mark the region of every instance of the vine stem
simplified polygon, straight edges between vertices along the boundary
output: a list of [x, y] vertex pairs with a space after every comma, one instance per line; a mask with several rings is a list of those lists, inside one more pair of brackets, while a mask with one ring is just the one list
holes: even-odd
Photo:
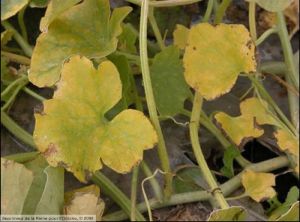
[[157, 113], [152, 86], [150, 75], [149, 65], [148, 61], [147, 42], [147, 25], [149, 6], [149, 0], [143, 0], [141, 6], [140, 30], [139, 38], [140, 42], [139, 41], [140, 50], [141, 68], [144, 86], [147, 105], [148, 107], [150, 118], [156, 130], [158, 137], [158, 154], [161, 162], [162, 170], [166, 172], [165, 179], [165, 185], [164, 194], [165, 200], [171, 195], [172, 191], [172, 176], [169, 161], [168, 155], [165, 143], [160, 125]]
[[216, 14], [214, 22], [215, 24], [219, 24], [222, 20], [226, 10], [230, 4], [231, 4], [232, 0], [223, 0], [221, 4], [219, 6], [216, 12]]
[[10, 60], [14, 62], [15, 62], [26, 65], [30, 65], [31, 60], [27, 57], [16, 54], [9, 52], [1, 51], [1, 55], [6, 57]]
[[271, 35], [275, 33], [277, 33], [277, 28], [273, 27], [269, 29], [264, 32], [259, 38], [255, 40], [255, 45], [258, 46], [264, 41]]
[[207, 7], [205, 13], [205, 14], [202, 21], [205, 22], [207, 22], [209, 19], [213, 10], [214, 2], [214, 0], [208, 0]]
[[249, 22], [250, 34], [252, 38], [253, 41], [255, 42], [257, 39], [256, 22], [255, 13], [256, 15], [256, 5], [255, 1], [250, 1], [249, 4], [249, 17], [248, 15], [249, 19]]
[[22, 35], [26, 42], [28, 42], [28, 37], [25, 23], [24, 22], [24, 16], [27, 6], [26, 4], [19, 12], [18, 15], [18, 23], [21, 30]]
[[277, 12], [276, 16], [277, 20], [277, 25], [278, 33], [282, 46], [284, 56], [287, 70], [286, 74], [287, 74], [296, 88], [299, 89], [299, 73], [297, 73], [296, 68], [294, 62], [292, 49], [289, 38], [285, 20], [284, 16], [282, 12]]
[[[208, 200], [212, 198], [211, 194], [206, 191], [192, 191], [194, 192], [189, 192], [177, 194], [172, 195], [167, 202], [162, 203], [155, 199], [150, 199], [149, 201], [151, 209], [155, 209], [170, 206], [187, 203], [195, 202], [204, 201]], [[289, 166], [289, 161], [286, 156], [277, 157], [272, 159], [249, 165], [247, 168], [252, 170], [256, 172], [268, 172]], [[227, 196], [231, 194], [241, 186], [241, 178], [243, 171], [220, 186], [221, 189], [225, 196]], [[102, 220], [107, 221], [113, 221], [124, 220], [128, 218], [127, 214], [122, 211], [116, 211], [116, 212], [109, 214], [103, 216]], [[146, 212], [147, 208], [145, 202], [143, 202], [137, 205], [137, 209], [141, 212]]]
[[156, 20], [154, 14], [154, 8], [152, 7], [149, 8], [149, 13], [148, 18], [153, 31], [158, 44], [161, 50], [163, 50], [165, 47], [164, 41], [161, 34]]
[[28, 43], [18, 32], [8, 21], [2, 21], [1, 23], [6, 30], [10, 30], [13, 31], [13, 36], [16, 41], [20, 46], [24, 52], [28, 57], [31, 57], [33, 52], [32, 48]]
[[190, 137], [192, 145], [193, 151], [195, 155], [197, 162], [202, 172], [204, 177], [210, 188], [213, 194], [213, 195], [221, 208], [224, 209], [228, 208], [229, 206], [224, 197], [221, 190], [219, 189], [218, 185], [213, 176], [207, 164], [201, 149], [198, 136], [198, 131], [200, 116], [202, 108], [202, 104], [203, 100], [202, 96], [197, 92], [195, 94], [192, 111], [190, 123], [189, 125], [190, 129]]
[[139, 166], [135, 166], [133, 170], [131, 182], [131, 211], [130, 220], [132, 221], [136, 221], [136, 207], [137, 191], [138, 176], [139, 172]]

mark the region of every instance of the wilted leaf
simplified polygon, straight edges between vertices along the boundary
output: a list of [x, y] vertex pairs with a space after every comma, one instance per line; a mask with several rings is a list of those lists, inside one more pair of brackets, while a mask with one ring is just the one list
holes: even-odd
[[219, 122], [226, 133], [231, 139], [235, 144], [240, 145], [244, 138], [252, 138], [250, 137], [256, 138], [262, 135], [264, 131], [261, 129], [259, 129], [257, 124], [263, 125], [264, 124], [268, 124], [278, 126], [277, 120], [273, 118], [272, 114], [269, 110], [266, 102], [254, 97], [244, 100], [240, 105], [241, 115], [237, 117], [232, 117], [226, 114], [227, 113], [220, 112], [215, 115], [216, 120]]
[[256, 2], [259, 6], [268, 11], [275, 12], [283, 11], [286, 8], [291, 4], [293, 0], [246, 0], [249, 2]]
[[51, 0], [49, 4], [45, 13], [45, 16], [41, 19], [40, 24], [40, 30], [43, 32], [47, 32], [48, 28], [49, 25], [58, 17], [70, 8], [80, 2], [80, 0], [68, 0], [64, 1], [58, 0]]
[[2, 32], [1, 33], [1, 48], [6, 45], [8, 41], [10, 41], [13, 35], [13, 32], [10, 30], [6, 30]]
[[187, 41], [189, 32], [189, 29], [182, 25], [178, 24], [177, 23], [176, 28], [173, 33], [174, 45], [175, 45], [181, 49], [184, 49], [186, 46]]
[[27, 195], [33, 180], [33, 176], [32, 172], [27, 169], [22, 165], [11, 160], [7, 160], [1, 157], [1, 214], [6, 215], [4, 214], [8, 214], [21, 215], [25, 199]]
[[166, 48], [161, 52], [156, 55], [150, 68], [152, 83], [153, 81], [153, 89], [157, 108], [161, 116], [173, 116], [181, 112], [183, 108], [184, 102], [191, 94], [189, 88], [184, 79], [183, 74], [183, 68], [182, 63], [179, 57], [179, 49], [173, 46], [171, 46]]
[[234, 206], [226, 209], [216, 210], [211, 213], [208, 219], [208, 221], [245, 221], [246, 217], [246, 212], [244, 208], [238, 206]]
[[221, 173], [225, 176], [229, 178], [233, 177], [234, 175], [233, 162], [235, 158], [241, 155], [239, 150], [234, 146], [230, 146], [225, 150], [223, 158], [223, 162], [224, 166], [221, 169]]
[[71, 58], [69, 62], [64, 65], [61, 79], [58, 84], [58, 89], [54, 94], [53, 99], [44, 102], [44, 110], [42, 114], [35, 114], [36, 124], [34, 135], [34, 139], [38, 148], [45, 156], [49, 164], [53, 166], [62, 165], [69, 171], [73, 172], [80, 181], [84, 181], [95, 171], [102, 168], [102, 162], [119, 173], [125, 173], [130, 171], [142, 158], [143, 150], [152, 148], [157, 141], [157, 136], [152, 125], [142, 112], [130, 109], [123, 111], [119, 114], [110, 122], [104, 117], [105, 113], [113, 107], [121, 99], [121, 83], [118, 71], [114, 65], [109, 61], [105, 61], [100, 64], [97, 70], [93, 67], [92, 62], [84, 57], [75, 56]]
[[33, 172], [34, 178], [31, 186], [25, 201], [24, 207], [22, 213], [26, 215], [41, 214], [47, 215], [52, 214], [57, 215], [61, 213], [63, 203], [64, 185], [64, 173], [63, 169], [59, 167], [55, 168], [49, 166], [47, 162], [42, 156], [38, 156], [37, 158], [29, 162], [25, 163], [26, 168], [31, 170]]
[[299, 201], [298, 201], [292, 205], [288, 212], [284, 214], [275, 221], [299, 221]]
[[293, 0], [293, 2], [284, 10], [284, 14], [292, 24], [291, 36], [293, 36], [299, 29], [299, 0]]
[[99, 198], [100, 194], [100, 191], [98, 187], [94, 185], [93, 185], [75, 190], [68, 193], [66, 193], [66, 204], [64, 208], [64, 214], [67, 215], [96, 215], [96, 221], [101, 221], [101, 218], [104, 211], [105, 203]]
[[137, 53], [136, 45], [136, 41], [138, 37], [138, 33], [130, 23], [128, 23], [122, 25], [122, 32], [118, 39], [119, 39], [118, 45], [118, 49], [121, 51], [122, 51], [135, 54], [136, 53]]
[[275, 175], [270, 173], [265, 173], [255, 172], [251, 170], [246, 170], [242, 175], [241, 180], [243, 185], [245, 189], [246, 194], [248, 195], [257, 202], [263, 201], [263, 200], [274, 197], [276, 194], [276, 192], [272, 186], [275, 186]]
[[189, 85], [202, 95], [205, 99], [210, 100], [214, 99], [230, 91], [237, 79], [239, 73], [244, 72], [248, 73], [256, 70], [255, 51], [253, 42], [247, 29], [242, 25], [234, 25], [222, 24], [214, 26], [207, 23], [200, 23], [200, 24], [193, 26], [190, 30], [183, 60], [184, 62], [185, 71], [184, 75], [186, 80]]
[[19, 11], [28, 3], [28, 0], [1, 0], [1, 21], [5, 20], [16, 14]]
[[299, 189], [295, 186], [291, 188], [285, 200], [285, 202], [273, 211], [272, 212], [270, 218], [269, 216], [269, 221], [274, 221], [281, 216], [287, 212], [296, 201], [297, 203], [297, 201], [299, 197]]
[[56, 17], [49, 27], [47, 33], [43, 33], [38, 37], [36, 46], [35, 46], [31, 62], [31, 68], [29, 74], [29, 80], [34, 84], [40, 87], [47, 86], [51, 86], [59, 80], [61, 69], [64, 62], [70, 57], [77, 54], [92, 58], [99, 58], [104, 57], [113, 52], [117, 46], [117, 36], [122, 32], [120, 24], [127, 15], [132, 9], [129, 7], [116, 8], [110, 17], [110, 8], [108, 0], [87, 0], [73, 7]]

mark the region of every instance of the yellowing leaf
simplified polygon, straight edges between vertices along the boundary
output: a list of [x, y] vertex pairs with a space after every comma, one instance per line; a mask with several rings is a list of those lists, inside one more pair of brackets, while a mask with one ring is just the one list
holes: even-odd
[[1, 158], [1, 214], [9, 214], [20, 215], [22, 212], [23, 206], [27, 195], [33, 180], [33, 175], [31, 171], [27, 169], [22, 165], [11, 160], [6, 160], [8, 159]]
[[182, 25], [178, 24], [177, 23], [176, 28], [173, 33], [174, 45], [178, 46], [180, 49], [184, 49], [186, 46], [187, 41], [189, 32], [189, 29]]
[[19, 11], [28, 3], [28, 0], [1, 0], [1, 21], [5, 20], [16, 14]]
[[208, 221], [245, 221], [246, 217], [246, 212], [244, 208], [238, 206], [234, 206], [226, 209], [216, 210], [211, 213], [208, 219]]
[[152, 148], [157, 141], [157, 136], [155, 131], [149, 120], [141, 112], [129, 109], [123, 111], [119, 114], [110, 122], [104, 117], [105, 113], [113, 107], [121, 98], [122, 92], [122, 88], [119, 74], [115, 66], [109, 61], [102, 62], [97, 69], [94, 68], [92, 62], [85, 57], [75, 56], [67, 63], [63, 67], [61, 79], [57, 85], [58, 89], [54, 94], [53, 99], [44, 102], [44, 110], [42, 114], [35, 114], [36, 124], [34, 135], [34, 139], [37, 146], [52, 166], [62, 165], [69, 171], [73, 172], [76, 177], [81, 181], [86, 181], [92, 172], [102, 168], [102, 162], [114, 170], [120, 173], [125, 173], [130, 171], [142, 158], [143, 150]]
[[246, 0], [249, 2], [256, 2], [259, 6], [268, 11], [275, 12], [282, 11], [286, 8], [291, 4], [293, 0]]
[[298, 201], [292, 205], [288, 212], [284, 214], [275, 221], [299, 221], [299, 201]]
[[67, 204], [64, 208], [64, 214], [67, 215], [95, 215], [96, 217], [96, 221], [101, 221], [101, 218], [104, 211], [105, 203], [99, 198], [100, 194], [100, 188], [94, 185], [91, 185], [86, 187], [75, 190], [68, 193], [66, 193], [67, 203]]
[[4, 30], [6, 31], [1, 32], [1, 47], [5, 46], [7, 43], [8, 42], [10, 41], [13, 35], [13, 31], [9, 30]]
[[185, 69], [185, 78], [188, 84], [203, 96], [205, 99], [210, 100], [214, 99], [230, 91], [237, 79], [239, 73], [244, 72], [248, 73], [256, 70], [255, 51], [253, 42], [247, 29], [242, 25], [234, 25], [222, 24], [214, 26], [207, 23], [201, 23], [194, 26], [190, 29], [186, 48], [183, 60]]
[[263, 201], [263, 200], [274, 197], [276, 195], [276, 191], [271, 187], [276, 185], [275, 184], [275, 175], [274, 175], [270, 173], [263, 173], [255, 172], [251, 170], [246, 170], [242, 175], [241, 180], [243, 185], [245, 189], [246, 194], [247, 194], [253, 199], [257, 202]]
[[72, 7], [54, 19], [48, 29], [48, 33], [43, 33], [38, 37], [31, 61], [31, 67], [28, 78], [34, 84], [40, 87], [54, 85], [59, 79], [62, 66], [65, 61], [72, 56], [77, 54], [92, 58], [102, 58], [115, 51], [117, 44], [117, 37], [122, 31], [120, 24], [131, 10], [131, 8], [129, 7], [116, 8], [110, 17], [110, 8], [108, 0], [88, 0]]
[[63, 1], [59, 0], [53, 0], [48, 4], [47, 9], [45, 15], [41, 20], [40, 25], [40, 29], [42, 32], [46, 32], [48, 29], [48, 27], [54, 19], [60, 15], [68, 9], [79, 2], [81, 1], [79, 0], [67, 0]]
[[235, 144], [240, 145], [244, 138], [256, 138], [262, 135], [264, 131], [258, 128], [257, 124], [264, 125], [262, 124], [278, 125], [277, 121], [272, 116], [269, 110], [265, 101], [261, 101], [254, 97], [244, 100], [240, 105], [241, 115], [237, 117], [232, 117], [226, 114], [227, 113], [220, 112], [215, 115], [216, 120], [219, 122], [226, 133], [231, 139]]

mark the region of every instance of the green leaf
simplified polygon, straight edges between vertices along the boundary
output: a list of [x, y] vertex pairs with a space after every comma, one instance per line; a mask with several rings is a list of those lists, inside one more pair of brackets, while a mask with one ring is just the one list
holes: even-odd
[[138, 34], [134, 27], [129, 23], [122, 25], [122, 32], [118, 39], [119, 39], [118, 45], [118, 49], [121, 51], [130, 53], [134, 54], [137, 53], [136, 45], [136, 41], [138, 37]]
[[27, 169], [22, 165], [11, 160], [7, 160], [1, 157], [1, 214], [8, 214], [21, 215], [25, 199], [27, 195], [33, 180], [33, 175], [31, 171]]
[[28, 2], [28, 0], [1, 0], [1, 21], [5, 20], [13, 16], [25, 6]]
[[268, 11], [273, 12], [277, 12], [282, 11], [290, 5], [293, 1], [294, 0], [247, 0], [245, 1], [252, 2], [256, 2], [259, 6]]
[[242, 175], [241, 181], [245, 189], [246, 194], [248, 195], [257, 202], [258, 202], [274, 197], [276, 194], [276, 192], [272, 186], [275, 186], [275, 175], [270, 173], [265, 173], [255, 172], [251, 170], [247, 169]]
[[43, 32], [47, 32], [48, 28], [49, 25], [58, 17], [70, 8], [80, 2], [80, 0], [67, 0], [63, 1], [59, 0], [51, 0], [49, 4], [46, 11], [45, 16], [41, 19], [40, 26], [40, 30]]
[[156, 102], [157, 108], [161, 116], [173, 116], [181, 112], [184, 106], [184, 102], [191, 94], [189, 88], [184, 79], [183, 74], [183, 68], [182, 63], [179, 57], [180, 56], [178, 47], [173, 46], [169, 46], [155, 56], [152, 64], [150, 68], [152, 82], [155, 100]]
[[61, 165], [71, 172], [81, 181], [86, 181], [94, 171], [102, 168], [103, 163], [114, 170], [120, 173], [125, 173], [130, 171], [138, 162], [142, 160], [143, 150], [152, 148], [157, 141], [157, 136], [155, 131], [149, 120], [141, 112], [129, 109], [123, 111], [119, 114], [110, 122], [104, 117], [105, 113], [113, 107], [121, 98], [122, 92], [122, 88], [119, 74], [115, 66], [109, 61], [102, 62], [97, 69], [94, 68], [92, 62], [85, 57], [75, 56], [70, 59], [63, 67], [61, 80], [57, 84], [58, 89], [54, 94], [53, 99], [44, 102], [44, 110], [42, 114], [35, 114], [36, 124], [34, 132], [34, 139], [38, 148], [43, 154], [51, 166]]
[[226, 209], [216, 210], [211, 213], [208, 219], [208, 221], [245, 221], [246, 217], [246, 212], [244, 208], [238, 206], [234, 206]]
[[104, 201], [98, 197], [100, 197], [100, 188], [95, 185], [91, 185], [86, 187], [85, 187], [66, 193], [64, 212], [65, 215], [95, 215], [97, 221], [101, 221], [101, 218], [104, 211], [105, 205]]
[[115, 8], [111, 16], [110, 15], [110, 8], [108, 0], [88, 0], [74, 6], [58, 16], [53, 20], [46, 33], [42, 33], [38, 38], [33, 53], [30, 72], [28, 77], [31, 82], [39, 87], [50, 86], [54, 85], [59, 80], [62, 64], [73, 55], [77, 54], [91, 58], [101, 58], [106, 56], [116, 50], [117, 44], [117, 37], [121, 34], [122, 30], [120, 25], [122, 21], [127, 15], [131, 11], [130, 7]]
[[298, 201], [292, 205], [288, 212], [284, 214], [275, 221], [299, 221], [299, 201]]
[[269, 218], [269, 221], [274, 221], [282, 215], [286, 213], [291, 207], [294, 203], [298, 201], [299, 195], [299, 189], [295, 186], [293, 186], [288, 193], [284, 203], [274, 210], [272, 212]]
[[224, 166], [221, 169], [221, 173], [225, 176], [229, 178], [233, 177], [234, 175], [233, 162], [236, 157], [240, 156], [240, 151], [234, 146], [230, 146], [225, 150], [224, 154], [223, 161]]
[[43, 171], [46, 175], [47, 176], [47, 180], [42, 195], [38, 204], [36, 208], [35, 214], [40, 215], [44, 214], [47, 215], [57, 215], [61, 213], [63, 207], [64, 199], [64, 172], [63, 168], [47, 166]]
[[255, 47], [248, 30], [242, 25], [237, 25], [221, 24], [214, 26], [207, 23], [201, 23], [192, 27], [189, 32], [187, 43], [183, 60], [185, 71], [184, 75], [188, 84], [203, 96], [206, 100], [212, 100], [230, 91], [237, 79], [239, 73], [243, 72], [248, 73], [256, 70], [255, 51]]
[[60, 214], [62, 209], [64, 190], [64, 176], [62, 168], [54, 168], [49, 166], [47, 162], [40, 154], [37, 158], [29, 162], [25, 163], [26, 168], [32, 171], [34, 176], [34, 179], [31, 186], [27, 196], [25, 202], [22, 214], [28, 215], [39, 214]]
[[175, 193], [180, 193], [196, 191], [203, 190], [203, 186], [202, 188], [203, 182], [203, 175], [198, 167], [190, 167], [188, 168], [183, 168], [176, 172], [176, 175], [173, 180], [173, 185]]

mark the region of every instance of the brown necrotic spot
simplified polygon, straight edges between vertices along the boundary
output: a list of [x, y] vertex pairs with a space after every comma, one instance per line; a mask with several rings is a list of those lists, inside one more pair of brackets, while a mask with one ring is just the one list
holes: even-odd
[[57, 148], [55, 144], [51, 143], [47, 146], [49, 147], [47, 149], [43, 154], [45, 158], [46, 158], [51, 156], [57, 153]]
[[45, 113], [43, 108], [43, 104], [38, 104], [38, 105], [34, 107], [34, 113], [41, 114], [39, 115], [44, 115], [47, 113]]
[[196, 48], [197, 47], [193, 46], [193, 50], [196, 50]]

